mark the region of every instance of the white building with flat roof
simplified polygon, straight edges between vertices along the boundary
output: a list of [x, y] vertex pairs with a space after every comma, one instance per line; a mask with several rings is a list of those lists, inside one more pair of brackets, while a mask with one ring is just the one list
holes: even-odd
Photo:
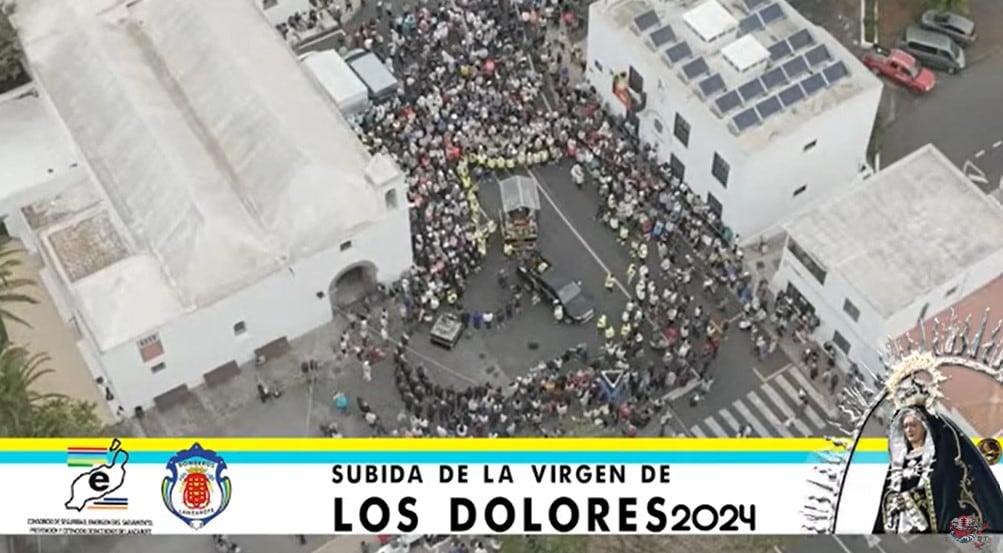
[[591, 4], [587, 44], [587, 77], [613, 112], [620, 115], [642, 141], [657, 147], [658, 155], [744, 239], [779, 229], [779, 223], [818, 201], [838, 192], [866, 167], [866, 152], [881, 96], [882, 84], [844, 47], [824, 30], [813, 25], [783, 0], [599, 0]]
[[786, 290], [815, 312], [821, 322], [815, 336], [820, 340], [833, 342], [850, 361], [876, 369], [879, 365], [878, 353], [889, 339], [900, 337], [920, 322], [950, 307], [1003, 274], [1003, 207], [983, 193], [935, 147], [928, 144], [873, 176], [846, 187], [843, 193], [822, 203], [785, 225], [788, 236], [781, 262], [771, 284], [775, 290]]
[[[177, 401], [192, 386], [232, 374], [240, 364], [283, 351], [288, 341], [332, 320], [333, 309], [379, 281], [394, 280], [412, 264], [405, 178], [389, 157], [370, 155], [331, 102], [308, 80], [293, 54], [247, 0], [38, 0], [20, 5], [16, 20], [39, 94], [35, 124], [52, 123], [31, 131], [52, 152], [11, 154], [26, 158], [18, 172], [5, 167], [2, 206], [8, 230], [44, 259], [42, 279], [79, 339], [79, 346], [96, 379], [100, 377], [113, 392], [115, 407], [127, 411]], [[1, 149], [27, 147], [0, 142]]]

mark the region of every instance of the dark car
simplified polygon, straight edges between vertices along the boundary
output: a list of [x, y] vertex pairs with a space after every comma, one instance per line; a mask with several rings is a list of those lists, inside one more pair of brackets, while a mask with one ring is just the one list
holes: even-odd
[[971, 46], [976, 41], [975, 23], [970, 19], [949, 11], [928, 10], [920, 17], [920, 25], [924, 28], [946, 35], [963, 47]]
[[465, 328], [463, 321], [456, 315], [452, 313], [443, 313], [437, 317], [433, 324], [430, 334], [430, 339], [431, 343], [447, 349], [453, 349], [460, 339]]
[[566, 318], [576, 323], [585, 323], [592, 319], [595, 313], [595, 300], [581, 288], [580, 283], [550, 265], [546, 264], [545, 268], [541, 271], [538, 267], [520, 266], [519, 271], [520, 276], [530, 281], [539, 290], [552, 300], [560, 301]]
[[913, 25], [906, 28], [897, 46], [900, 49], [910, 54], [927, 67], [953, 74], [965, 68], [966, 64], [965, 52], [952, 39], [945, 35]]

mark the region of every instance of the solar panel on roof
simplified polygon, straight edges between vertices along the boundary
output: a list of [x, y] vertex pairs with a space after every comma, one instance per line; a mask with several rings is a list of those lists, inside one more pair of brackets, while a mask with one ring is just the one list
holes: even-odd
[[748, 11], [750, 12], [762, 4], [766, 3], [767, 0], [744, 0], [744, 3]]
[[699, 87], [702, 94], [706, 97], [724, 88], [725, 84], [720, 74], [715, 74], [703, 80], [699, 83]]
[[827, 81], [830, 86], [836, 82], [844, 78], [849, 76], [849, 71], [846, 65], [842, 62], [839, 62], [830, 66], [823, 71], [823, 73]]
[[739, 87], [738, 91], [741, 96], [743, 101], [747, 102], [751, 99], [755, 98], [765, 93], [765, 89], [759, 79], [754, 79]]
[[795, 83], [779, 93], [779, 97], [785, 107], [789, 107], [806, 97], [799, 83]]
[[786, 83], [787, 79], [781, 67], [777, 67], [765, 73], [761, 78], [761, 80], [767, 89], [772, 89]]
[[803, 56], [799, 56], [783, 64], [783, 69], [789, 79], [793, 79], [800, 75], [808, 70], [808, 66]]
[[793, 51], [791, 47], [786, 40], [782, 40], [771, 45], [768, 49], [772, 61], [777, 61], [790, 55]]
[[741, 105], [742, 101], [737, 91], [731, 91], [716, 99], [715, 104], [721, 113], [726, 113]]
[[705, 60], [701, 57], [690, 62], [683, 67], [683, 73], [688, 79], [692, 79], [700, 75], [709, 71], [709, 67]]
[[660, 22], [660, 18], [654, 10], [650, 10], [635, 17], [634, 22], [640, 31], [645, 31], [652, 27]]
[[736, 115], [732, 120], [737, 130], [742, 131], [759, 123], [760, 119], [755, 109], [749, 108]]
[[758, 12], [759, 17], [764, 24], [768, 24], [781, 18], [785, 15], [780, 5], [776, 3], [772, 3]]
[[667, 43], [675, 41], [676, 36], [669, 24], [649, 34], [655, 47], [659, 47]]
[[807, 47], [815, 43], [815, 39], [814, 38], [807, 29], [802, 29], [791, 36], [788, 40], [791, 47], [795, 50], [799, 50]]
[[675, 63], [692, 55], [692, 51], [687, 43], [684, 41], [673, 46], [666, 50], [666, 55], [671, 62]]
[[804, 56], [811, 66], [814, 67], [822, 64], [832, 59], [832, 56], [828, 49], [825, 45], [819, 45], [806, 53]]
[[740, 21], [738, 26], [740, 35], [742, 35], [750, 33], [760, 29], [764, 26], [758, 14], [753, 14], [744, 18]]
[[825, 77], [820, 73], [809, 76], [801, 82], [802, 89], [804, 90], [805, 94], [809, 96], [826, 86]]
[[772, 96], [760, 102], [756, 105], [756, 109], [761, 119], [765, 119], [778, 112], [781, 111], [782, 107], [780, 100], [776, 96]]

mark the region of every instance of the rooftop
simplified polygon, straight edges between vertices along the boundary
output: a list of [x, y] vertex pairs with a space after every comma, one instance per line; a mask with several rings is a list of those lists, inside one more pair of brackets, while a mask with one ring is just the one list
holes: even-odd
[[281, 269], [284, 265], [337, 244], [364, 226], [381, 220], [385, 213], [377, 188], [400, 174], [385, 160], [368, 154], [342, 116], [318, 93], [289, 50], [252, 4], [244, 0], [37, 0], [20, 7], [16, 21], [42, 99], [65, 127], [48, 147], [74, 149], [65, 143], [66, 131], [79, 152], [83, 174], [47, 200], [34, 202], [23, 211], [61, 265], [57, 271], [83, 306], [84, 319], [104, 350], [124, 343], [186, 311], [208, 305]]
[[[951, 366], [943, 369], [949, 380], [943, 384], [944, 402], [947, 406], [959, 412], [981, 437], [998, 436], [1003, 432], [1003, 386], [988, 376], [975, 373], [969, 369]], [[950, 308], [929, 317], [924, 323], [928, 337], [932, 336], [934, 319], [946, 323], [953, 313], [961, 322], [971, 316], [972, 332], [976, 333], [985, 313], [989, 310], [988, 323], [984, 340], [990, 340], [989, 335], [1003, 316], [1003, 275], [961, 299]], [[908, 333], [914, 341], [918, 341], [919, 332], [917, 326]]]
[[844, 46], [824, 30], [813, 25], [783, 0], [600, 0], [592, 4], [593, 14], [607, 18], [615, 28], [629, 29], [638, 39], [624, 42], [640, 56], [647, 56], [652, 65], [675, 75], [682, 86], [704, 102], [710, 110], [751, 148], [765, 145], [774, 134], [798, 125], [830, 107], [854, 96], [863, 90], [883, 86]]
[[850, 186], [844, 194], [829, 200], [800, 216], [786, 226], [789, 236], [829, 272], [838, 272], [883, 317], [894, 315], [934, 288], [946, 284], [966, 269], [1003, 249], [1003, 208], [983, 193], [933, 145], [926, 145], [869, 178]]
[[24, 91], [0, 103], [0, 152], [0, 198], [16, 197], [38, 184], [54, 179], [74, 171], [79, 163], [77, 157], [56, 119], [46, 108], [45, 102], [39, 97], [39, 93], [29, 86]]

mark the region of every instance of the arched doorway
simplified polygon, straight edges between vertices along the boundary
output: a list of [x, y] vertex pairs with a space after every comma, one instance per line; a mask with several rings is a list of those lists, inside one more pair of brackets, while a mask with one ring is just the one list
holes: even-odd
[[346, 268], [331, 281], [328, 292], [333, 311], [337, 311], [360, 301], [369, 294], [375, 291], [377, 287], [377, 270], [373, 263], [367, 261], [355, 264]]

